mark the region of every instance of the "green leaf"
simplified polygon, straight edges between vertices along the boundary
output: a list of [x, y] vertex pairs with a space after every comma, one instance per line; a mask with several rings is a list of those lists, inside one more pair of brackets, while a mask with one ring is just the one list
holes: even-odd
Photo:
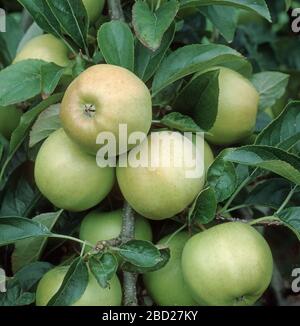
[[17, 272], [14, 276], [17, 279], [21, 286], [25, 291], [29, 291], [32, 290], [43, 276], [46, 273], [53, 268], [53, 265], [47, 262], [42, 262], [38, 262], [30, 263], [25, 266]]
[[211, 5], [206, 7], [200, 7], [200, 11], [210, 20], [224, 37], [227, 42], [232, 42], [234, 37], [237, 24], [237, 10], [238, 9], [226, 6], [220, 6]]
[[157, 70], [172, 42], [175, 34], [175, 24], [171, 24], [170, 28], [166, 32], [163, 37], [160, 47], [154, 52], [146, 47], [139, 41], [136, 42], [135, 53], [135, 74], [141, 79], [146, 82], [152, 77]]
[[5, 66], [10, 65], [14, 58], [15, 58], [18, 45], [23, 35], [23, 30], [18, 18], [17, 18], [15, 13], [10, 13], [12, 14], [6, 14], [6, 32], [1, 32], [0, 35], [0, 42], [1, 54], [0, 52], [1, 59], [1, 63], [5, 65]]
[[179, 8], [178, 0], [171, 0], [164, 3], [154, 12], [151, 11], [147, 3], [147, 2], [138, 0], [134, 5], [132, 11], [132, 21], [136, 36], [144, 46], [154, 51], [159, 48], [164, 34], [170, 26], [174, 19], [176, 15]]
[[132, 71], [134, 70], [134, 40], [133, 35], [128, 25], [123, 22], [119, 21], [111, 21], [102, 25], [98, 32], [98, 45], [104, 58], [105, 58], [106, 63], [115, 65], [120, 66]]
[[109, 281], [113, 278], [117, 271], [118, 266], [118, 262], [116, 258], [113, 254], [109, 253], [103, 253], [105, 254], [100, 254], [93, 256], [89, 259], [89, 266], [92, 273], [101, 287], [106, 289], [109, 285]]
[[294, 146], [300, 139], [300, 123], [297, 122], [300, 121], [300, 101], [289, 102], [284, 111], [263, 130], [258, 136], [255, 143], [257, 145], [265, 145], [277, 147], [288, 150]]
[[194, 119], [198, 126], [200, 126], [204, 130], [210, 130], [215, 123], [218, 111], [219, 95], [219, 75], [220, 69], [214, 70], [202, 73], [193, 78], [180, 93], [176, 99], [174, 106], [175, 109], [181, 112], [191, 115]]
[[65, 276], [61, 286], [57, 293], [51, 298], [47, 305], [50, 306], [70, 306], [80, 299], [87, 287], [89, 279], [89, 272], [86, 264], [82, 257], [77, 257], [79, 258], [75, 259], [69, 268]]
[[208, 170], [207, 181], [209, 185], [215, 192], [217, 202], [222, 202], [227, 199], [232, 195], [236, 188], [237, 184], [237, 177], [234, 165], [230, 162], [224, 160], [224, 156], [230, 151], [225, 149], [215, 160]]
[[87, 45], [86, 41], [88, 32], [88, 18], [86, 10], [81, 0], [67, 0], [63, 1], [59, 0], [45, 0], [46, 3], [50, 9], [61, 28], [65, 33], [69, 35], [76, 44], [82, 49], [87, 49]]
[[267, 170], [277, 174], [298, 185], [300, 184], [300, 159], [299, 157], [274, 147], [254, 145], [252, 146], [245, 146], [234, 150], [230, 152], [225, 155], [224, 160], [259, 168]]
[[186, 8], [198, 6], [219, 5], [233, 6], [234, 7], [248, 10], [253, 11], [270, 21], [271, 21], [271, 17], [266, 2], [263, 0], [181, 0], [180, 2], [181, 8]]
[[178, 112], [172, 112], [172, 113], [165, 115], [161, 121], [159, 122], [164, 125], [172, 129], [175, 129], [184, 132], [200, 132], [202, 131], [200, 127], [195, 123], [191, 117], [182, 114]]
[[267, 71], [261, 72], [253, 75], [252, 82], [255, 87], [259, 93], [260, 96], [259, 107], [260, 110], [264, 110], [273, 106], [276, 102], [279, 99], [285, 94], [286, 90], [289, 80], [289, 75], [280, 72]]
[[48, 237], [52, 235], [48, 228], [40, 223], [26, 218], [18, 217], [0, 217], [0, 246], [16, 242], [18, 240], [20, 240], [35, 237]]
[[181, 47], [172, 53], [165, 59], [164, 59], [155, 75], [152, 87], [152, 90], [154, 95], [170, 84], [188, 75], [209, 69], [211, 67], [225, 64], [226, 62], [230, 62], [238, 58], [244, 62], [246, 62], [238, 52], [226, 46], [217, 44], [208, 44], [204, 45], [196, 44]]
[[136, 266], [148, 268], [146, 267], [153, 267], [161, 261], [161, 256], [159, 250], [151, 243], [147, 241], [136, 240], [132, 240], [122, 245], [117, 251], [120, 256], [125, 260]]
[[295, 233], [299, 241], [300, 241], [300, 207], [290, 207], [292, 208], [287, 208], [282, 211], [276, 215], [284, 224], [286, 226]]
[[0, 216], [18, 216], [27, 217], [36, 204], [37, 201], [41, 196], [37, 189], [32, 187], [24, 178], [21, 178], [15, 187], [11, 184], [9, 185], [7, 190], [5, 193], [0, 210]]
[[251, 206], [251, 205], [256, 206], [271, 207], [269, 208], [278, 209], [282, 203], [288, 195], [291, 189], [292, 185], [289, 181], [281, 178], [272, 178], [255, 186], [250, 192], [245, 200], [244, 204]]
[[[18, 241], [15, 243], [15, 247], [11, 257], [12, 261], [12, 266], [14, 273], [30, 263], [35, 262], [39, 260], [47, 243], [48, 238], [42, 237], [40, 238], [31, 238], [23, 240]], [[62, 210], [54, 213], [47, 213], [36, 216], [32, 220], [39, 223], [43, 225], [50, 231], [52, 230], [58, 219], [62, 213]]]
[[41, 92], [47, 96], [53, 93], [58, 85], [61, 78], [65, 72], [66, 69], [57, 65], [53, 63], [48, 63], [50, 64], [44, 65], [41, 68]]
[[23, 290], [19, 282], [18, 281], [13, 279], [14, 280], [9, 280], [7, 283], [7, 292], [3, 293], [0, 292], [0, 306], [25, 306], [34, 303], [35, 299], [35, 294]]
[[59, 116], [60, 108], [60, 104], [55, 104], [50, 106], [40, 114], [35, 122], [32, 127], [30, 134], [29, 146], [32, 147], [48, 137], [53, 132], [61, 127], [61, 124]]
[[217, 201], [215, 192], [211, 187], [207, 187], [209, 188], [204, 189], [198, 196], [192, 206], [189, 210], [188, 218], [189, 218], [190, 223], [197, 222], [203, 224], [207, 224], [214, 220], [216, 214], [217, 208]]
[[27, 10], [41, 29], [58, 37], [62, 35], [61, 27], [59, 23], [49, 7], [46, 1], [34, 0], [18, 0], [18, 1], [23, 7], [27, 9]]
[[128, 262], [123, 262], [122, 266], [121, 264], [121, 269], [124, 271], [132, 272], [134, 273], [143, 274], [156, 271], [162, 268], [167, 264], [169, 260], [171, 255], [170, 250], [169, 248], [161, 248], [163, 249], [159, 249], [161, 257], [161, 258], [160, 262], [155, 265], [156, 266], [146, 268], [144, 267], [140, 267], [132, 264]]

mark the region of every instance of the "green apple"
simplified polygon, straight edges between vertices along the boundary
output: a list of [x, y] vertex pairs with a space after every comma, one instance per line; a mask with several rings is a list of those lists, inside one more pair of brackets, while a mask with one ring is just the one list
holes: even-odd
[[16, 128], [19, 124], [22, 115], [22, 111], [13, 106], [1, 107], [0, 105], [0, 132], [4, 137], [8, 139], [10, 138], [12, 133]]
[[144, 282], [149, 293], [153, 300], [160, 306], [193, 306], [197, 304], [192, 297], [190, 292], [185, 283], [183, 277], [181, 265], [181, 258], [183, 249], [189, 238], [189, 234], [186, 232], [181, 232], [170, 239], [171, 234], [160, 240], [157, 244], [166, 245], [170, 248], [170, 259], [166, 265], [161, 269], [144, 275]]
[[211, 228], [192, 237], [185, 245], [182, 256], [182, 266], [184, 278], [196, 301], [201, 305], [230, 306], [242, 306], [254, 304], [261, 296], [269, 285], [272, 277], [273, 263], [271, 251], [267, 243], [260, 233], [246, 223], [236, 222], [229, 222]]
[[95, 22], [102, 12], [105, 2], [105, 0], [83, 0], [83, 3], [87, 11], [90, 22]]
[[[120, 189], [127, 202], [141, 215], [150, 219], [159, 220], [169, 218], [181, 212], [192, 203], [195, 198], [202, 189], [205, 181], [204, 161], [202, 156], [199, 161], [193, 156], [187, 157], [183, 149], [183, 142], [186, 142], [185, 150], [195, 153], [197, 149], [193, 143], [178, 132], [169, 132], [165, 131], [153, 133], [142, 143], [137, 154], [141, 156], [141, 164], [135, 166], [129, 161], [136, 153], [136, 148], [129, 153], [127, 166], [121, 166], [120, 161], [117, 170], [117, 178]], [[188, 173], [193, 171], [197, 171], [196, 175], [190, 176]]]
[[115, 180], [115, 172], [113, 168], [101, 168], [97, 166], [95, 157], [89, 155], [81, 151], [79, 147], [72, 141], [69, 138], [61, 128], [50, 135], [48, 139], [44, 142], [37, 155], [34, 172], [36, 184], [43, 195], [52, 203], [57, 207], [71, 211], [83, 211], [95, 206], [103, 200], [108, 194], [112, 188]]
[[255, 126], [258, 109], [259, 94], [249, 80], [248, 80], [238, 73], [228, 68], [217, 68], [220, 69], [219, 80], [219, 100], [217, 117], [212, 129], [208, 132], [212, 135], [207, 135], [206, 137], [209, 142], [219, 145], [230, 145], [238, 142], [241, 140], [246, 138], [251, 135]]
[[[105, 212], [93, 211], [88, 214], [83, 220], [81, 224], [80, 231], [80, 240], [88, 241], [93, 244], [96, 245], [98, 241], [108, 240], [116, 238], [120, 235], [122, 227], [122, 210], [119, 210], [111, 212]], [[151, 227], [148, 221], [142, 217], [138, 216], [137, 215], [135, 225], [135, 239], [139, 240], [152, 241], [152, 232]]]
[[[94, 276], [90, 272], [89, 277], [89, 281], [87, 287], [85, 291], [79, 300], [75, 302], [72, 306], [120, 306], [122, 299], [122, 291], [120, 283], [118, 277], [114, 276], [110, 282], [110, 286], [104, 289], [98, 283]], [[61, 266], [53, 269], [47, 272], [40, 281], [37, 288], [36, 295], [36, 306], [46, 306], [52, 297], [56, 294], [59, 289], [68, 270], [68, 266]]]
[[[68, 88], [63, 99], [61, 109], [61, 119], [63, 127], [68, 135], [85, 150], [90, 153], [96, 153], [101, 146], [95, 143], [100, 132], [108, 132], [115, 137], [118, 152], [119, 143], [119, 139], [126, 139], [132, 132], [141, 132], [146, 135], [150, 128], [152, 121], [152, 105], [150, 92], [144, 83], [130, 71], [124, 68], [112, 65], [104, 64], [92, 66], [86, 70], [75, 79]], [[127, 135], [123, 134], [119, 131], [120, 124], [127, 126]], [[134, 147], [134, 145], [129, 145], [128, 149]]]
[[26, 43], [25, 45], [17, 55], [13, 62], [14, 63], [29, 59], [38, 59], [43, 60], [47, 62], [51, 62], [63, 67], [68, 66], [69, 62], [68, 53], [69, 52], [67, 47], [62, 40], [59, 39], [50, 34], [46, 34], [35, 37]]

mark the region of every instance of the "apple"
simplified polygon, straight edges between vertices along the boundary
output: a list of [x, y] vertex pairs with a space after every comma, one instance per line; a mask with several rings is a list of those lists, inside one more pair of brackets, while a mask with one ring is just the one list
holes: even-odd
[[259, 95], [251, 82], [238, 73], [228, 68], [217, 68], [220, 69], [219, 80], [219, 100], [217, 117], [213, 126], [206, 137], [210, 143], [220, 145], [230, 145], [238, 142], [246, 138], [251, 135], [255, 126], [258, 109]]
[[191, 294], [184, 281], [181, 266], [181, 258], [183, 249], [189, 238], [189, 234], [186, 232], [180, 232], [168, 241], [171, 235], [166, 236], [157, 243], [161, 245], [167, 245], [170, 250], [170, 259], [166, 265], [162, 269], [145, 274], [144, 275], [143, 279], [148, 292], [157, 305], [162, 306], [193, 306], [197, 304], [192, 297]]
[[[110, 282], [110, 286], [104, 289], [98, 283], [94, 276], [90, 273], [87, 287], [85, 291], [79, 300], [75, 302], [72, 306], [120, 306], [122, 299], [122, 291], [120, 283], [118, 277], [114, 276]], [[56, 294], [59, 289], [68, 270], [69, 266], [59, 266], [47, 272], [42, 278], [39, 282], [36, 293], [36, 306], [46, 306], [52, 297]]]
[[[139, 153], [136, 154], [141, 157], [141, 164], [135, 167], [131, 162], [131, 157], [135, 155], [137, 148], [129, 153], [127, 166], [121, 166], [120, 161], [117, 167], [117, 178], [120, 189], [127, 202], [141, 215], [150, 219], [159, 220], [169, 218], [181, 212], [192, 203], [195, 198], [204, 186], [205, 178], [204, 164], [203, 157], [196, 161], [192, 162], [192, 157], [187, 157], [182, 146], [185, 138], [186, 146], [186, 150], [195, 154], [197, 149], [193, 143], [178, 132], [173, 132], [164, 131], [152, 133], [139, 147]], [[193, 171], [197, 171], [196, 175], [190, 176], [188, 173]], [[182, 163], [181, 166], [177, 162]]]
[[[122, 210], [118, 210], [111, 212], [100, 212], [96, 210], [89, 213], [83, 220], [81, 224], [80, 231], [80, 240], [88, 241], [93, 244], [96, 245], [98, 241], [109, 240], [116, 238], [120, 235], [122, 228]], [[137, 216], [135, 224], [135, 239], [139, 240], [152, 241], [152, 232], [151, 227], [148, 221], [141, 216]]]
[[16, 129], [19, 124], [22, 115], [22, 111], [14, 106], [1, 107], [0, 105], [0, 132], [5, 138], [9, 139], [11, 136], [12, 132]]
[[83, 211], [95, 206], [103, 200], [108, 194], [112, 188], [115, 180], [115, 172], [113, 168], [101, 168], [97, 166], [95, 158], [81, 151], [79, 147], [72, 141], [69, 138], [61, 128], [50, 135], [48, 139], [43, 144], [39, 151], [36, 159], [34, 172], [36, 184], [41, 192], [51, 203], [60, 208], [71, 211]]
[[272, 277], [273, 264], [272, 253], [267, 243], [260, 233], [246, 223], [238, 222], [228, 222], [211, 228], [192, 237], [185, 245], [182, 256], [182, 268], [185, 281], [191, 291], [194, 298], [200, 305], [231, 306], [244, 306], [254, 304], [261, 296], [269, 285]]
[[38, 59], [57, 64], [59, 66], [66, 67], [69, 63], [68, 53], [69, 51], [67, 47], [63, 41], [50, 34], [45, 34], [43, 35], [37, 36], [27, 42], [17, 55], [13, 62], [14, 63], [29, 59]]
[[[68, 88], [64, 96], [61, 107], [61, 119], [63, 127], [68, 135], [87, 152], [95, 154], [101, 146], [95, 143], [100, 132], [108, 132], [115, 137], [118, 152], [119, 142], [120, 138], [124, 139], [134, 132], [142, 132], [146, 136], [150, 128], [152, 121], [152, 109], [151, 96], [147, 87], [140, 79], [127, 69], [117, 66], [105, 64], [99, 64], [91, 67], [86, 70], [75, 79]], [[120, 124], [126, 125], [128, 136], [119, 132]], [[134, 147], [134, 145], [129, 145], [128, 149]]]
[[85, 7], [87, 11], [90, 22], [95, 22], [102, 12], [105, 2], [105, 0], [82, 0]]

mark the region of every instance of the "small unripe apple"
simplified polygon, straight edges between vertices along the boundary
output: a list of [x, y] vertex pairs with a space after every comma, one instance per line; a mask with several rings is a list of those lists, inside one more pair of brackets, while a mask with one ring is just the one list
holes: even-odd
[[[122, 291], [120, 283], [118, 277], [114, 276], [110, 282], [110, 286], [104, 289], [98, 283], [94, 276], [89, 272], [89, 279], [87, 287], [85, 291], [79, 300], [75, 302], [72, 306], [120, 306], [122, 299]], [[36, 295], [36, 306], [46, 306], [52, 297], [56, 294], [59, 289], [68, 270], [68, 266], [61, 266], [53, 269], [47, 272], [40, 281], [37, 288]]]
[[71, 211], [84, 211], [100, 203], [108, 194], [112, 189], [115, 179], [115, 173], [114, 169], [109, 167], [103, 168], [97, 166], [95, 157], [89, 155], [82, 151], [65, 133], [61, 128], [50, 135], [48, 139], [42, 145], [37, 156], [35, 166], [35, 180], [38, 187], [41, 192], [51, 203], [60, 208]]
[[[119, 210], [111, 212], [105, 212], [93, 211], [86, 216], [83, 220], [81, 224], [80, 231], [80, 240], [88, 241], [93, 244], [96, 245], [98, 241], [109, 240], [116, 238], [120, 235], [122, 228], [122, 210]], [[140, 240], [148, 241], [152, 241], [152, 234], [151, 227], [148, 221], [141, 216], [137, 216], [135, 222], [135, 239]]]
[[[196, 160], [195, 155], [186, 155], [183, 149], [183, 142], [186, 142], [185, 149], [190, 153], [196, 154], [197, 149], [193, 143], [178, 132], [170, 132], [164, 131], [152, 134], [143, 142], [139, 148], [140, 153], [149, 154], [147, 155], [141, 154], [143, 163], [138, 166], [132, 166], [130, 161], [131, 153], [129, 153], [129, 161], [126, 167], [120, 167], [120, 161], [117, 170], [117, 178], [120, 189], [123, 195], [128, 202], [139, 214], [150, 219], [159, 220], [172, 217], [181, 212], [192, 203], [198, 193], [202, 190], [205, 181], [204, 160], [201, 156], [200, 160]], [[188, 176], [189, 172], [198, 172], [193, 176]], [[178, 161], [182, 164], [177, 165]]]
[[6, 107], [0, 107], [0, 132], [4, 137], [8, 139], [10, 138], [12, 133], [16, 128], [19, 124], [22, 115], [22, 111], [18, 109], [14, 106], [8, 106]]
[[43, 60], [47, 62], [51, 62], [63, 67], [68, 66], [69, 62], [68, 54], [69, 50], [63, 41], [50, 34], [45, 34], [43, 35], [37, 36], [30, 40], [25, 45], [17, 55], [13, 62], [14, 63], [29, 59], [36, 59]]
[[236, 222], [229, 222], [211, 228], [192, 237], [185, 245], [182, 256], [182, 267], [184, 279], [190, 290], [195, 300], [201, 305], [232, 306], [244, 306], [254, 304], [261, 296], [269, 285], [272, 277], [273, 263], [271, 251], [267, 243], [260, 233], [246, 223]]
[[169, 241], [171, 235], [166, 236], [158, 242], [158, 244], [167, 245], [170, 250], [170, 258], [167, 264], [161, 269], [144, 275], [144, 282], [149, 293], [153, 300], [160, 306], [193, 306], [197, 304], [192, 297], [188, 288], [184, 281], [181, 266], [181, 258], [183, 249], [189, 238], [189, 234], [186, 232], [180, 232]]
[[[115, 137], [118, 152], [120, 138], [127, 140], [131, 133], [136, 132], [142, 132], [146, 136], [150, 128], [152, 121], [152, 105], [150, 93], [145, 84], [135, 75], [127, 69], [117, 66], [105, 64], [91, 66], [75, 79], [68, 88], [63, 99], [61, 107], [61, 119], [63, 127], [68, 135], [87, 152], [94, 154], [104, 145], [95, 143], [100, 132], [110, 132]], [[120, 124], [127, 126], [127, 136], [120, 133]], [[135, 146], [127, 142], [128, 146], [128, 150]]]
[[220, 69], [219, 80], [219, 98], [217, 118], [213, 126], [209, 131], [210, 135], [205, 136], [209, 142], [219, 145], [228, 145], [236, 143], [246, 138], [251, 135], [255, 126], [258, 108], [259, 94], [249, 80], [248, 80], [238, 73], [228, 68], [217, 68]]
[[90, 22], [95, 22], [99, 17], [102, 12], [105, 2], [105, 0], [82, 0], [85, 7], [87, 11]]
[[201, 153], [203, 153], [204, 157], [204, 164], [206, 175], [209, 168], [214, 161], [215, 159], [213, 152], [209, 144], [199, 135], [193, 135], [193, 141], [200, 149]]

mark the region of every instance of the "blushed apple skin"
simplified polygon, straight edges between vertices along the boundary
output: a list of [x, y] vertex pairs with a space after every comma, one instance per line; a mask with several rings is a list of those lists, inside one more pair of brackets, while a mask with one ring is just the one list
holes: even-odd
[[[103, 212], [93, 211], [86, 216], [83, 220], [81, 224], [80, 231], [80, 240], [88, 241], [93, 244], [96, 245], [98, 241], [109, 240], [116, 238], [120, 235], [122, 227], [122, 210], [119, 210], [111, 212]], [[152, 241], [152, 231], [149, 222], [145, 219], [139, 216], [136, 217], [135, 232], [135, 239], [140, 240], [148, 241]]]
[[170, 259], [166, 265], [161, 269], [150, 273], [144, 274], [144, 282], [149, 294], [158, 306], [193, 306], [197, 305], [184, 281], [181, 266], [181, 258], [183, 249], [189, 238], [189, 234], [186, 232], [181, 232], [176, 235], [167, 243], [171, 235], [166, 236], [158, 242], [158, 244], [167, 245], [170, 250]]
[[83, 0], [83, 3], [87, 11], [90, 22], [95, 22], [99, 17], [102, 12], [105, 2], [105, 0]]
[[[122, 301], [122, 292], [121, 285], [117, 276], [114, 276], [110, 283], [110, 287], [105, 288], [105, 289], [100, 286], [94, 277], [90, 272], [89, 277], [89, 282], [87, 287], [81, 298], [71, 306], [120, 306]], [[59, 289], [68, 270], [68, 266], [61, 266], [53, 269], [46, 273], [40, 281], [37, 288], [36, 295], [36, 306], [46, 306], [52, 297], [56, 294]]]
[[258, 109], [259, 95], [251, 82], [238, 73], [228, 68], [217, 68], [220, 69], [219, 80], [219, 100], [217, 117], [213, 126], [208, 132], [212, 135], [207, 135], [206, 138], [210, 143], [218, 145], [229, 145], [234, 144], [242, 140], [251, 135], [255, 126]]
[[272, 277], [273, 263], [271, 251], [265, 239], [252, 227], [245, 223], [237, 222], [229, 222], [211, 228], [192, 237], [185, 245], [182, 256], [182, 268], [185, 281], [191, 291], [194, 298], [200, 305], [223, 306], [242, 306], [253, 305], [261, 296], [269, 285]]
[[[149, 135], [148, 140], [149, 158], [152, 150], [156, 153], [158, 147], [159, 157], [159, 167], [152, 168], [150, 162], [147, 163], [147, 167], [142, 166], [136, 167], [131, 167], [129, 163], [127, 167], [117, 167], [117, 178], [120, 189], [123, 195], [127, 201], [138, 213], [147, 218], [155, 220], [160, 220], [172, 217], [184, 210], [187, 206], [191, 204], [197, 195], [203, 188], [205, 180], [204, 161], [202, 161], [202, 167], [201, 176], [194, 178], [187, 178], [185, 173], [189, 170], [184, 163], [182, 167], [170, 166], [162, 166], [161, 162], [169, 155], [168, 151], [156, 141], [154, 145]], [[170, 152], [175, 152], [172, 149], [181, 147], [183, 141], [183, 137], [180, 133], [160, 132], [160, 136], [162, 140], [172, 139], [172, 135], [175, 134], [173, 145]], [[147, 142], [145, 141], [141, 146], [141, 151], [147, 150]], [[191, 148], [196, 146], [191, 142], [190, 143]], [[170, 161], [174, 162], [174, 153]]]
[[4, 137], [8, 139], [10, 138], [12, 133], [16, 128], [19, 124], [22, 115], [22, 111], [18, 109], [14, 106], [8, 106], [6, 107], [0, 107], [0, 132]]
[[[150, 92], [144, 83], [130, 71], [124, 68], [112, 65], [104, 64], [92, 66], [86, 70], [74, 80], [68, 88], [63, 99], [61, 109], [61, 119], [64, 129], [69, 136], [87, 152], [95, 154], [101, 146], [96, 144], [97, 137], [100, 132], [110, 132], [116, 137], [117, 143], [117, 151], [119, 146], [119, 125], [123, 124], [127, 125], [128, 131], [128, 136], [133, 132], [142, 132], [147, 136], [152, 122], [152, 104]], [[87, 111], [92, 106], [95, 112]], [[135, 146], [129, 144], [128, 150]]]
[[17, 55], [13, 62], [14, 63], [29, 59], [36, 59], [43, 60], [47, 62], [51, 62], [63, 67], [67, 67], [69, 63], [68, 52], [69, 52], [67, 46], [63, 42], [63, 41], [57, 38], [50, 34], [46, 34], [35, 37], [26, 43], [25, 45]]
[[73, 142], [72, 142], [61, 128], [50, 135], [48, 139], [43, 144], [37, 156], [35, 164], [35, 180], [38, 187], [41, 192], [51, 203], [60, 208], [71, 211], [83, 211], [93, 207], [102, 201], [108, 194], [112, 188], [115, 180], [115, 170], [109, 167], [105, 168], [101, 168], [97, 166], [95, 157], [89, 155], [81, 151], [79, 147]]

